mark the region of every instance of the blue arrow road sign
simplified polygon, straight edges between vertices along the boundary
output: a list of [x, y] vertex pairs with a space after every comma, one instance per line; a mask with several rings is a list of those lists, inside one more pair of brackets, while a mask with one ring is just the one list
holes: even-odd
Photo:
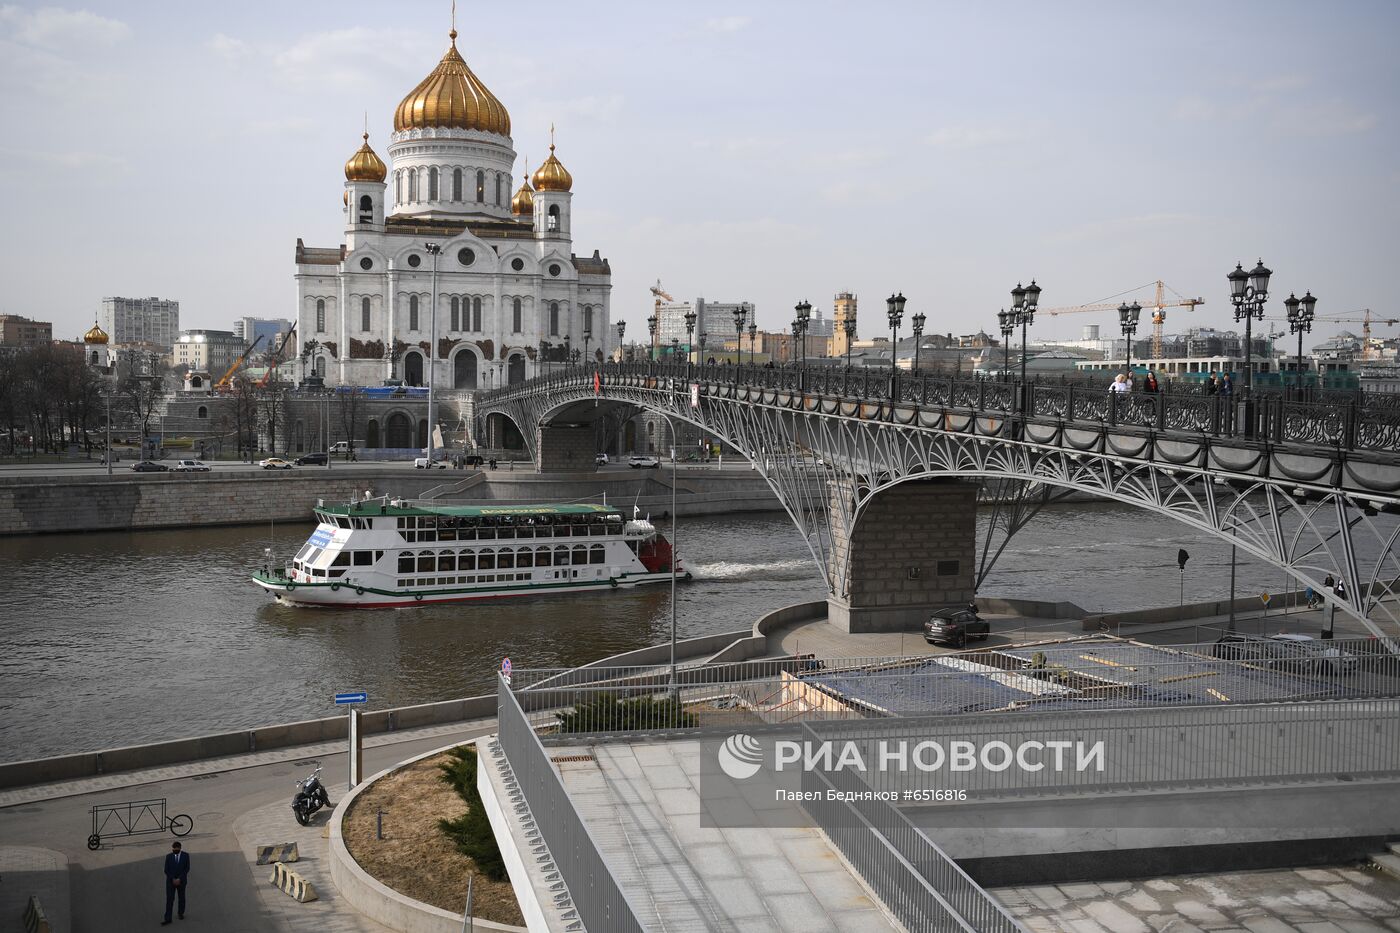
[[335, 705], [361, 704], [367, 702], [367, 693], [363, 692], [346, 692], [336, 694], [334, 699]]

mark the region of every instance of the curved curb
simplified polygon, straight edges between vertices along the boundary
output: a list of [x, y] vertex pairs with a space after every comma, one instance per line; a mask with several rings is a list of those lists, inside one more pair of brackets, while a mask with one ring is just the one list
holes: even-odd
[[[388, 887], [361, 868], [347, 850], [343, 836], [343, 819], [356, 798], [377, 781], [408, 766], [465, 744], [478, 745], [478, 739], [463, 743], [453, 743], [401, 761], [373, 775], [340, 801], [329, 824], [329, 858], [331, 879], [342, 897], [364, 916], [401, 933], [461, 933], [464, 917], [410, 898]], [[473, 918], [473, 929], [508, 933], [527, 933], [526, 928]]]

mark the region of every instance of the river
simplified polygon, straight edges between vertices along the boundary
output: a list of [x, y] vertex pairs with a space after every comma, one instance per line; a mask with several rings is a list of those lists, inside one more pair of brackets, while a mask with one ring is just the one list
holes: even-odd
[[[310, 524], [71, 535], [0, 539], [0, 576], [5, 592], [0, 639], [0, 760], [19, 760], [332, 715], [331, 695], [338, 690], [367, 690], [371, 709], [428, 702], [488, 692], [503, 655], [520, 667], [571, 666], [666, 639], [670, 622], [669, 587], [394, 610], [317, 610], [280, 607], [247, 579], [268, 546], [280, 557], [294, 552], [309, 533]], [[1178, 598], [1177, 548], [1188, 548], [1187, 601], [1221, 597], [1229, 593], [1229, 546], [1147, 513], [1116, 504], [1068, 504], [1049, 507], [1013, 540], [982, 589], [982, 595], [1072, 601], [1091, 611], [1173, 604]], [[701, 517], [681, 523], [681, 551], [696, 579], [680, 589], [677, 608], [679, 637], [747, 628], [769, 609], [820, 597], [824, 592], [812, 559], [785, 513]], [[1281, 571], [1240, 560], [1238, 592], [1288, 587]]]

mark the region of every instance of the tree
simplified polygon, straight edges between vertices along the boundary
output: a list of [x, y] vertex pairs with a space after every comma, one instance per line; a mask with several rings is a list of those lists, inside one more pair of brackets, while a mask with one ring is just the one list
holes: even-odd
[[235, 435], [240, 451], [247, 451], [249, 462], [253, 460], [257, 449], [259, 401], [255, 387], [247, 379], [235, 379], [233, 385], [233, 414], [235, 426]]
[[337, 401], [343, 434], [347, 441], [348, 447], [346, 456], [347, 460], [356, 459], [355, 452], [355, 437], [363, 404], [364, 396], [363, 390], [358, 387], [348, 387], [337, 393]]
[[[273, 454], [277, 453], [277, 440], [279, 428], [285, 427], [287, 416], [288, 401], [285, 389], [280, 384], [272, 382], [262, 389], [256, 391], [260, 404], [261, 414], [269, 440], [269, 449]], [[285, 436], [288, 432], [284, 431], [284, 453], [289, 447], [289, 442]]]
[[164, 379], [159, 369], [159, 362], [154, 354], [127, 354], [118, 363], [118, 396], [139, 427], [143, 445], [150, 434], [150, 424], [165, 395]]

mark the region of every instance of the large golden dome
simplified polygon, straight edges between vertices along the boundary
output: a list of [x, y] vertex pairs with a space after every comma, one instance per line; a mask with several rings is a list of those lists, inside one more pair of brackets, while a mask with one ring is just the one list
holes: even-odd
[[534, 186], [538, 191], [570, 191], [572, 184], [572, 177], [555, 155], [555, 145], [551, 142], [549, 158], [535, 171], [533, 178]]
[[517, 216], [533, 214], [534, 194], [530, 182], [530, 177], [528, 171], [523, 178], [522, 184], [511, 200], [511, 206], [512, 214]]
[[106, 345], [109, 341], [109, 337], [100, 327], [96, 322], [93, 326], [85, 335], [83, 339], [85, 344], [95, 344]]
[[368, 144], [368, 136], [367, 131], [363, 137], [362, 145], [345, 164], [345, 176], [348, 181], [365, 181], [383, 183], [386, 177], [387, 171], [385, 164], [377, 155]]
[[434, 70], [411, 92], [402, 100], [395, 112], [394, 125], [396, 131], [434, 127], [450, 127], [475, 130], [506, 136], [510, 135], [510, 119], [507, 110], [467, 66], [455, 47], [456, 29], [450, 33], [452, 45]]

